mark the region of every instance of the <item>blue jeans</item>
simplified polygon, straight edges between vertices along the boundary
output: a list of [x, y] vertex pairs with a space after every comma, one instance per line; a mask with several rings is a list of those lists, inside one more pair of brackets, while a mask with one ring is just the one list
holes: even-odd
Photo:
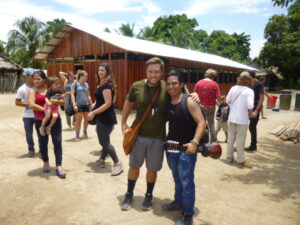
[[[62, 128], [61, 119], [59, 116], [57, 120], [51, 129], [51, 134], [52, 142], [54, 147], [54, 151], [56, 163], [56, 166], [61, 166], [62, 164]], [[47, 162], [49, 161], [48, 154], [48, 146], [49, 136], [47, 135], [45, 136], [41, 136], [39, 129], [41, 127], [42, 121], [38, 120], [35, 120], [35, 126], [38, 137], [39, 146], [42, 157], [43, 162]]]
[[35, 151], [34, 147], [33, 134], [34, 118], [24, 118], [23, 116], [24, 127], [26, 135], [26, 139], [28, 146], [28, 150], [31, 151]]
[[197, 159], [197, 154], [189, 155], [182, 152], [179, 153], [167, 153], [167, 159], [170, 170], [171, 169], [173, 177], [175, 184], [175, 202], [183, 206], [182, 211], [185, 214], [189, 216], [194, 216], [195, 193], [194, 172], [195, 166]]

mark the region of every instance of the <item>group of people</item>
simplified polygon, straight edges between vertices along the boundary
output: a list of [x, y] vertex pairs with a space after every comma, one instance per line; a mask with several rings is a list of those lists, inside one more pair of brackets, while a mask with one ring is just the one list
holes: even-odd
[[[163, 80], [164, 62], [155, 56], [146, 62], [146, 79], [135, 82], [131, 86], [123, 107], [121, 126], [123, 136], [130, 126], [126, 122], [135, 104], [136, 110], [134, 124], [138, 124], [156, 93], [159, 93], [140, 129], [139, 134], [129, 158], [129, 165], [127, 189], [120, 208], [124, 211], [130, 210], [134, 199], [134, 188], [144, 161], [147, 169], [146, 179], [147, 185], [145, 197], [142, 206], [142, 210], [151, 210], [153, 203], [153, 191], [157, 177], [157, 173], [162, 167], [164, 155], [162, 145], [164, 139], [176, 141], [185, 147], [187, 151], [178, 153], [166, 152], [167, 163], [172, 173], [175, 185], [174, 201], [162, 206], [165, 211], [181, 210], [181, 217], [176, 221], [176, 225], [187, 225], [193, 223], [195, 196], [194, 171], [197, 160], [197, 148], [204, 134], [207, 122], [210, 133], [210, 142], [217, 142], [216, 133], [221, 127], [226, 131], [227, 151], [226, 159], [229, 163], [233, 162], [234, 142], [236, 142], [237, 162], [240, 166], [252, 167], [245, 159], [244, 151], [249, 117], [254, 122], [250, 123], [251, 141], [250, 150], [256, 150], [256, 127], [258, 120], [258, 113], [262, 106], [262, 102], [260, 85], [255, 78], [251, 78], [252, 73], [245, 72], [241, 73], [236, 86], [232, 87], [227, 96], [221, 96], [218, 84], [214, 80], [217, 75], [216, 71], [211, 69], [207, 70], [204, 78], [197, 83], [193, 92], [189, 96], [184, 87], [184, 79], [182, 73], [178, 71], [172, 71], [165, 76], [165, 81]], [[63, 178], [67, 175], [61, 166], [62, 159], [61, 118], [52, 115], [58, 114], [52, 105], [72, 104], [75, 114], [75, 135], [76, 141], [80, 141], [80, 128], [83, 117], [84, 123], [83, 136], [88, 137], [87, 131], [88, 121], [96, 118], [96, 131], [102, 150], [100, 158], [96, 162], [101, 168], [105, 168], [105, 159], [109, 155], [115, 163], [111, 175], [120, 175], [123, 171], [122, 165], [113, 146], [110, 142], [110, 135], [117, 121], [113, 106], [116, 98], [116, 86], [111, 69], [108, 63], [102, 63], [98, 66], [97, 79], [97, 88], [94, 94], [96, 101], [92, 102], [89, 92], [89, 86], [87, 82], [88, 74], [82, 70], [77, 71], [76, 81], [74, 81], [74, 74], [69, 74], [65, 87], [64, 96], [59, 91], [59, 85], [46, 84], [47, 78], [43, 71], [35, 71], [31, 69], [26, 70], [27, 81], [18, 92], [15, 104], [25, 107], [23, 120], [28, 144], [29, 156], [34, 156], [34, 145], [32, 139], [32, 124], [35, 124], [38, 136], [40, 153], [44, 162], [43, 171], [49, 173], [48, 147], [48, 135], [52, 136], [56, 161], [56, 175]], [[220, 104], [217, 116], [217, 129], [215, 129], [214, 121], [216, 101]], [[198, 103], [200, 101], [205, 107], [205, 115], [203, 115]], [[71, 118], [67, 117], [68, 126], [72, 130]], [[226, 128], [227, 120], [229, 120], [228, 133]], [[169, 129], [166, 134], [166, 125], [168, 121]], [[190, 117], [185, 115], [187, 107]], [[52, 116], [45, 118], [45, 112]], [[253, 83], [254, 90], [250, 88]]]
[[114, 126], [117, 122], [113, 104], [115, 98], [116, 86], [112, 72], [108, 63], [101, 63], [98, 67], [98, 71], [97, 75], [98, 81], [98, 85], [95, 94], [96, 101], [93, 104], [89, 92], [89, 86], [87, 82], [88, 76], [87, 72], [83, 70], [78, 70], [75, 82], [73, 73], [65, 74], [60, 72], [59, 78], [55, 76], [47, 77], [45, 73], [41, 70], [35, 70], [30, 68], [25, 71], [26, 78], [26, 82], [18, 89], [15, 102], [17, 106], [25, 107], [23, 115], [24, 126], [28, 148], [28, 156], [33, 158], [35, 151], [33, 136], [33, 126], [35, 126], [38, 139], [40, 157], [43, 161], [43, 173], [50, 173], [50, 168], [48, 154], [48, 147], [49, 135], [51, 135], [55, 155], [56, 169], [56, 175], [60, 178], [66, 178], [66, 173], [62, 167], [62, 123], [58, 108], [59, 106], [66, 107], [72, 106], [75, 112], [72, 124], [71, 122], [72, 116], [66, 115], [68, 127], [71, 131], [75, 126], [75, 140], [80, 142], [80, 130], [83, 117], [83, 137], [88, 138], [87, 130], [88, 121], [96, 117], [97, 122], [96, 127], [99, 142], [102, 147], [102, 154], [97, 162], [103, 169], [105, 166], [105, 158], [109, 155], [114, 162], [114, 166], [110, 175], [115, 176], [120, 174], [124, 171], [122, 165], [113, 146], [110, 142], [110, 135]]

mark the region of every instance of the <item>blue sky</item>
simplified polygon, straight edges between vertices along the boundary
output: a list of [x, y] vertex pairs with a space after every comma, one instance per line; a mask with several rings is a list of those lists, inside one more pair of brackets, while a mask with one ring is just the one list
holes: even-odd
[[251, 50], [250, 55], [252, 58], [258, 55], [264, 41], [263, 35], [265, 26], [270, 18], [273, 14], [286, 14], [287, 8], [274, 7], [271, 0], [171, 0], [145, 0], [71, 0], [6, 0], [0, 0], [0, 19], [1, 23], [0, 36], [0, 40], [7, 41], [7, 35], [10, 30], [14, 28], [13, 25], [17, 20], [27, 16], [33, 16], [40, 20], [45, 22], [57, 18], [63, 18], [75, 26], [92, 28], [102, 30], [106, 27], [113, 29], [118, 27], [123, 23], [135, 23], [135, 33], [145, 26], [151, 26], [156, 19], [160, 16], [174, 14], [180, 14], [185, 13], [190, 18], [196, 18], [199, 25], [198, 29], [203, 29], [210, 33], [214, 30], [224, 30], [229, 33], [235, 32], [239, 33], [243, 32], [251, 36]]

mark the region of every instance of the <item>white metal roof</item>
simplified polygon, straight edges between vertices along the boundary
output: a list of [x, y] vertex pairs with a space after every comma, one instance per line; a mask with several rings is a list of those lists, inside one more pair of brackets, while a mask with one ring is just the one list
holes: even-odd
[[[236, 68], [248, 70], [256, 70], [256, 69], [237, 62], [223, 57], [211, 54], [199, 52], [199, 51], [185, 49], [155, 42], [129, 37], [124, 36], [116, 34], [104, 32], [96, 29], [80, 28], [67, 25], [56, 36], [61, 37], [67, 37], [67, 32], [71, 32], [74, 28], [98, 37], [100, 39], [113, 45], [128, 51], [141, 53], [153, 55], [158, 56], [175, 58], [189, 60], [204, 63]], [[53, 48], [62, 41], [54, 38], [49, 42], [48, 42], [40, 52], [36, 54], [35, 59], [38, 60], [42, 60], [46, 58], [48, 54], [46, 53], [50, 53], [55, 49]], [[50, 44], [50, 47], [47, 45]]]

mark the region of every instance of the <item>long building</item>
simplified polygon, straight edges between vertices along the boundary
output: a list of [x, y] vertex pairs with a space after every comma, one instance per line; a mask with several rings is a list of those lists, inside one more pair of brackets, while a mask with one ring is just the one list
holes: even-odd
[[218, 56], [197, 51], [180, 48], [154, 42], [93, 30], [80, 29], [72, 26], [67, 25], [57, 34], [35, 55], [34, 60], [38, 60], [47, 61], [47, 66], [48, 76], [58, 75], [58, 71], [71, 72], [75, 72], [79, 69], [83, 69], [87, 71], [89, 75], [88, 82], [90, 86], [91, 96], [92, 96], [97, 86], [96, 79], [96, 73], [97, 67], [102, 61], [106, 61], [111, 65], [118, 88], [117, 99], [115, 107], [121, 109], [131, 84], [136, 81], [146, 77], [145, 68], [145, 61], [154, 56], [160, 57], [165, 63], [165, 74], [174, 69], [183, 71], [188, 89], [192, 91], [196, 82], [203, 78], [206, 69], [211, 68], [218, 71], [218, 82], [222, 93], [226, 94], [231, 87], [236, 83], [236, 78], [238, 73], [243, 70], [250, 70], [255, 69], [240, 63]]

